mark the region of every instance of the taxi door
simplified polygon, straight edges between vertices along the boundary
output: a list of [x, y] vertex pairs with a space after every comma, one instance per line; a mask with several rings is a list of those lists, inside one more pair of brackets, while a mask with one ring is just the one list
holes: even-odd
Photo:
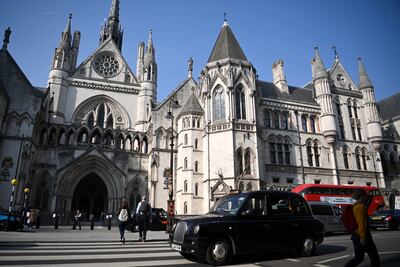
[[265, 231], [269, 231], [269, 227], [267, 213], [266, 196], [264, 192], [259, 194], [255, 195], [248, 198], [241, 208], [237, 217], [238, 221], [237, 222], [236, 243], [238, 247], [239, 253], [243, 252], [246, 253], [253, 253], [265, 251], [266, 247], [265, 236]]

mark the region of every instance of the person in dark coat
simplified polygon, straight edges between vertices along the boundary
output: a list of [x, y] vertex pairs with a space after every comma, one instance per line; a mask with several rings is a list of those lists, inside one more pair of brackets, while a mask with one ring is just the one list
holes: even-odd
[[147, 200], [146, 196], [142, 196], [142, 200], [139, 203], [136, 210], [137, 217], [139, 229], [139, 241], [141, 242], [145, 242], [146, 240], [146, 235], [149, 225], [151, 222], [151, 208], [150, 203], [147, 202]]

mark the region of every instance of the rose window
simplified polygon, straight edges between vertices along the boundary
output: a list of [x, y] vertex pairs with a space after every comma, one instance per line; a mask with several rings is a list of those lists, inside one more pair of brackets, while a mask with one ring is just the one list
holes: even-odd
[[114, 54], [110, 53], [102, 53], [95, 59], [94, 64], [94, 68], [97, 73], [102, 76], [106, 77], [110, 77], [115, 76], [118, 72], [120, 68], [120, 63], [118, 59]]

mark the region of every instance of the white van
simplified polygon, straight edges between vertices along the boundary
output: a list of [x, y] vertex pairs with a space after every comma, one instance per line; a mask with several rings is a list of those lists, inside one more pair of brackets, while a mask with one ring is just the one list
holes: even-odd
[[319, 202], [309, 201], [308, 203], [311, 208], [312, 212], [316, 218], [320, 220], [324, 225], [326, 234], [327, 233], [340, 232], [346, 232], [345, 228], [341, 220], [341, 216], [342, 212], [340, 208], [337, 206], [333, 204], [326, 202]]

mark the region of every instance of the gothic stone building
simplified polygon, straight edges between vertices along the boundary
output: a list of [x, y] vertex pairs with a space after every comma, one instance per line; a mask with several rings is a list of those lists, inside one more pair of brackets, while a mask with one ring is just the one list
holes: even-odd
[[[0, 109], [1, 207], [8, 208], [11, 189], [10, 178], [17, 177], [15, 209], [22, 207], [25, 187], [30, 187], [30, 206], [66, 215], [79, 208], [86, 214], [115, 213], [124, 198], [134, 207], [141, 196], [148, 193], [152, 206], [166, 208], [168, 193], [164, 182], [172, 162], [173, 191], [177, 214], [197, 214], [206, 212], [216, 199], [233, 189], [248, 190], [273, 187], [288, 187], [306, 183], [375, 185], [388, 191], [399, 188], [399, 135], [393, 129], [399, 129], [398, 120], [382, 103], [380, 112], [386, 117], [381, 118], [375, 99], [373, 86], [360, 59], [358, 85], [350, 78], [337, 55], [330, 69], [325, 68], [317, 48], [312, 63], [312, 80], [304, 87], [289, 86], [285, 77], [282, 59], [272, 64], [273, 82], [260, 81], [255, 68], [247, 58], [227, 22], [224, 22], [208, 60], [197, 81], [192, 78], [192, 62], [190, 58], [187, 78], [163, 101], [157, 102], [157, 61], [151, 31], [146, 45], [142, 42], [138, 45], [136, 69], [131, 68], [122, 55], [123, 34], [119, 19], [119, 0], [113, 0], [108, 19], [102, 26], [98, 48], [82, 62], [77, 62], [80, 43], [80, 31], [72, 32], [70, 15], [54, 54], [46, 88], [33, 87], [7, 50], [11, 31], [7, 29], [0, 54]], [[389, 173], [385, 168], [387, 162], [393, 163]]]

